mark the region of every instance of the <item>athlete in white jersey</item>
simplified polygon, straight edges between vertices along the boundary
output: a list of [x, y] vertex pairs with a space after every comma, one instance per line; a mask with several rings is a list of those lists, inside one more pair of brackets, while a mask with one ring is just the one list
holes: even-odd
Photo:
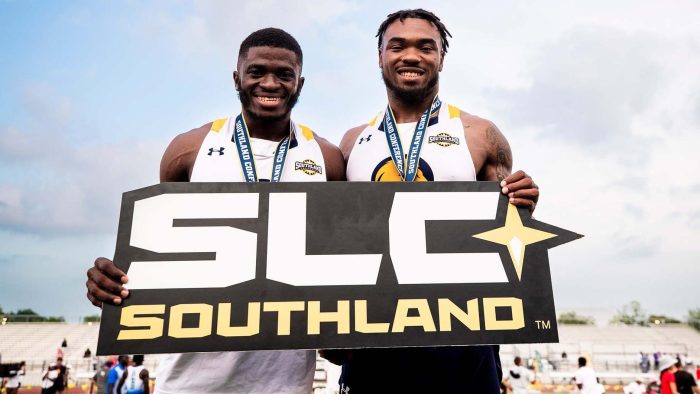
[[[302, 393], [310, 391], [315, 370], [316, 352], [312, 350], [286, 350], [282, 351], [229, 352], [173, 354], [162, 357], [156, 374], [158, 378], [157, 393], [179, 392], [178, 388], [187, 387], [190, 392], [235, 392], [285, 392]], [[190, 182], [245, 182], [244, 173], [232, 139], [235, 128], [235, 116], [213, 122], [197, 153], [190, 178]], [[319, 144], [313, 133], [308, 127], [296, 124], [281, 176], [281, 181], [302, 182], [326, 181], [325, 161]], [[256, 170], [261, 180], [269, 181], [273, 170], [274, 157], [280, 142], [251, 138], [250, 142], [255, 159]]]
[[537, 377], [532, 372], [522, 365], [522, 359], [519, 357], [515, 357], [514, 362], [514, 366], [510, 368], [504, 376], [504, 382], [509, 384], [513, 394], [528, 394], [528, 384], [534, 382]]
[[[235, 132], [236, 116], [215, 120], [201, 145], [197, 154], [190, 179], [191, 182], [246, 182], [236, 146], [233, 142]], [[326, 176], [322, 151], [311, 129], [301, 124], [295, 124], [291, 129], [292, 134], [289, 144], [289, 149], [286, 154], [285, 164], [282, 169], [281, 180], [289, 182], [326, 181]], [[273, 172], [273, 164], [280, 142], [257, 138], [251, 138], [250, 142], [258, 175], [260, 181], [269, 181]]]
[[[377, 34], [379, 62], [388, 97], [388, 105], [369, 123], [349, 130], [339, 145], [347, 162], [347, 177], [350, 181], [499, 181], [512, 204], [533, 210], [539, 195], [537, 187], [529, 176], [521, 171], [511, 174], [512, 156], [508, 142], [492, 122], [466, 113], [438, 99], [439, 77], [448, 44], [449, 33], [439, 18], [427, 11], [420, 9], [400, 11], [390, 15], [381, 25]], [[377, 392], [417, 392], [495, 394], [500, 392], [500, 360], [496, 346], [444, 347], [365, 349], [323, 351], [322, 355], [343, 367], [340, 383], [342, 392], [358, 393]]]
[[129, 365], [124, 371], [120, 378], [117, 388], [117, 393], [124, 394], [150, 394], [149, 379], [149, 371], [143, 366], [144, 356], [142, 355], [133, 355], [133, 365]]
[[[459, 109], [443, 102], [439, 111], [429, 118], [419, 159], [419, 170], [415, 181], [473, 181], [477, 179], [462, 122]], [[347, 162], [347, 179], [353, 181], [401, 181], [401, 177], [392, 159], [384, 130], [384, 110], [381, 110], [357, 136]], [[399, 137], [405, 150], [409, 146], [414, 134], [417, 122], [397, 123]]]
[[[291, 110], [301, 90], [304, 80], [301, 76], [302, 54], [297, 42], [288, 34], [278, 29], [269, 28], [255, 32], [243, 41], [234, 78], [242, 105], [241, 116], [218, 120], [177, 136], [168, 147], [162, 158], [160, 176], [162, 182], [211, 181], [241, 182], [246, 181], [330, 181], [345, 180], [345, 164], [340, 150], [304, 126], [291, 122]], [[307, 394], [311, 392], [315, 365], [315, 351], [265, 351], [198, 353], [168, 355], [159, 364], [155, 389], [155, 393], [292, 393]], [[107, 302], [119, 305], [128, 294], [126, 275], [108, 259], [98, 258], [88, 273], [88, 298], [96, 305]], [[286, 149], [282, 168], [276, 166], [282, 149]], [[240, 133], [239, 125], [245, 125], [249, 133]], [[254, 176], [248, 169], [255, 167]]]

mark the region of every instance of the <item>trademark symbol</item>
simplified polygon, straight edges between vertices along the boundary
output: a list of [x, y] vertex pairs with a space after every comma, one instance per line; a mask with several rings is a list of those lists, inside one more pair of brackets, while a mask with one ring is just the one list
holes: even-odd
[[547, 329], [551, 329], [551, 324], [549, 320], [536, 320], [535, 322], [537, 325], [538, 329], [542, 330]]

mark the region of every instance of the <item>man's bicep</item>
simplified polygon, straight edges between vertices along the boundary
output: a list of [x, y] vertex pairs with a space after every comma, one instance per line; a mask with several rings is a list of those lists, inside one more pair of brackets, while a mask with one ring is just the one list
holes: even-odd
[[162, 157], [160, 165], [160, 182], [181, 182], [189, 180], [189, 172], [185, 162], [186, 155], [183, 151], [181, 141], [178, 141], [179, 135], [170, 143]]
[[211, 128], [211, 122], [201, 127], [176, 136], [167, 147], [160, 164], [160, 182], [188, 182], [198, 152], [203, 141]]
[[508, 142], [501, 132], [493, 123], [489, 122], [484, 132], [487, 154], [487, 158], [484, 167], [480, 173], [479, 180], [490, 181], [501, 181], [511, 174], [512, 168], [512, 153]]

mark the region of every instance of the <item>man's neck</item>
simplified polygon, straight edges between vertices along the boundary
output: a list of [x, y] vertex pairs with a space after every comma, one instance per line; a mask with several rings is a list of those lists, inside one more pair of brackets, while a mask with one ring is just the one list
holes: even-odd
[[290, 126], [291, 114], [279, 119], [271, 120], [260, 118], [243, 110], [243, 113], [250, 137], [274, 141], [280, 141], [290, 134]]
[[387, 90], [389, 103], [391, 107], [396, 123], [408, 123], [417, 122], [425, 111], [431, 107], [434, 98], [437, 94], [437, 87], [433, 91], [427, 94], [421, 101], [414, 103], [408, 103], [395, 96], [392, 91]]

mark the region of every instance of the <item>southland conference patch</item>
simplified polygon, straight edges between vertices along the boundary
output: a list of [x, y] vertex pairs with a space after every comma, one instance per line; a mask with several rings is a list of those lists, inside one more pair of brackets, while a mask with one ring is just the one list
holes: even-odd
[[448, 147], [454, 145], [459, 145], [459, 138], [451, 136], [447, 133], [439, 133], [435, 136], [429, 136], [429, 143], [435, 143], [443, 147]]
[[104, 306], [97, 354], [177, 353], [240, 350], [388, 347], [558, 342], [558, 337], [547, 250], [582, 236], [532, 219], [527, 211], [510, 205], [496, 182], [385, 183], [353, 182], [322, 183], [168, 183], [124, 193], [114, 262], [128, 274], [131, 294], [121, 306]]
[[295, 171], [301, 171], [307, 174], [307, 175], [311, 175], [322, 174], [322, 167], [314, 162], [314, 161], [310, 159], [305, 160], [301, 161], [295, 161]]

